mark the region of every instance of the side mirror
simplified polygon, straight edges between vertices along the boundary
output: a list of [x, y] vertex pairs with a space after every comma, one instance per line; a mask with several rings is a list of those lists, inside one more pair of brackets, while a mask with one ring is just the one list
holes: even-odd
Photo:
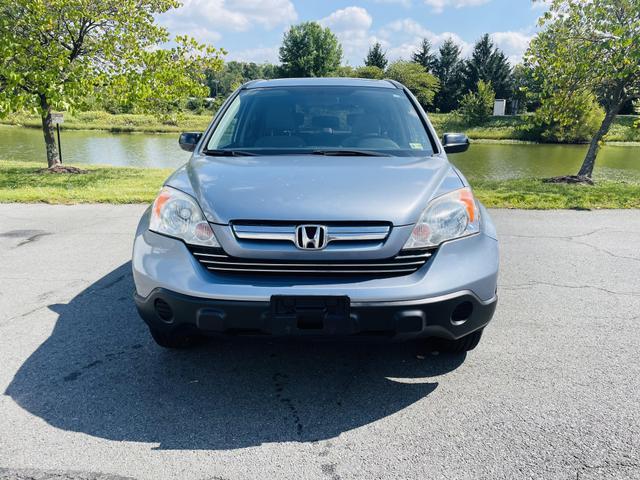
[[193, 152], [196, 146], [202, 137], [202, 133], [194, 132], [185, 132], [180, 135], [179, 142], [180, 147], [184, 150], [189, 152]]
[[443, 145], [444, 149], [447, 154], [461, 153], [467, 151], [470, 145], [469, 138], [465, 134], [459, 133], [446, 133], [443, 137]]

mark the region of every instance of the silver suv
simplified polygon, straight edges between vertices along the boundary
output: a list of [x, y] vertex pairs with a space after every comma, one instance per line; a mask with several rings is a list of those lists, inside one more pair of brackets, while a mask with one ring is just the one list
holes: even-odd
[[474, 349], [495, 310], [498, 269], [498, 244], [495, 229], [485, 208], [475, 198], [464, 176], [447, 160], [447, 153], [463, 152], [470, 146], [466, 135], [446, 133], [441, 143], [424, 111], [409, 90], [397, 82], [336, 78], [257, 80], [244, 85], [228, 98], [205, 133], [182, 133], [180, 147], [193, 153], [191, 160], [168, 178], [153, 204], [142, 216], [135, 238], [132, 263], [138, 310], [157, 343], [165, 347], [185, 347], [204, 335], [323, 336], [436, 339], [440, 349], [458, 352]]

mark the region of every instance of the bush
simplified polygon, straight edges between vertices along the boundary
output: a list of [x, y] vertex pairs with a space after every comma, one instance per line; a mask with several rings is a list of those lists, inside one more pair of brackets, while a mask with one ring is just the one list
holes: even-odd
[[465, 121], [471, 125], [479, 125], [486, 122], [492, 116], [495, 100], [495, 93], [490, 82], [485, 82], [481, 79], [477, 84], [477, 91], [465, 94], [461, 100], [459, 112]]
[[416, 63], [399, 60], [392, 63], [386, 70], [386, 76], [403, 84], [412, 92], [424, 108], [432, 104], [435, 94], [440, 90], [440, 84], [438, 79], [433, 75], [427, 72], [424, 67]]
[[196, 113], [201, 113], [204, 107], [204, 101], [202, 98], [198, 97], [190, 97], [186, 99], [185, 105], [186, 109]]
[[385, 71], [376, 66], [360, 66], [355, 71], [355, 76], [359, 78], [374, 79], [383, 79], [385, 75]]
[[340, 66], [335, 69], [329, 73], [330, 78], [331, 77], [340, 77], [347, 78], [354, 77], [355, 75], [353, 67], [352, 67], [348, 65], [344, 66]]
[[544, 142], [573, 143], [582, 143], [589, 142], [600, 126], [605, 115], [604, 111], [593, 94], [585, 92], [577, 93], [556, 91], [554, 95], [542, 99], [540, 108], [536, 111], [534, 121], [540, 137]]

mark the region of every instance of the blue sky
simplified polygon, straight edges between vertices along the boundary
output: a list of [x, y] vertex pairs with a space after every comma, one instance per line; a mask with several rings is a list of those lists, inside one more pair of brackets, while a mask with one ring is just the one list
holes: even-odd
[[183, 7], [160, 16], [159, 21], [173, 34], [186, 34], [229, 51], [226, 59], [277, 63], [279, 47], [283, 34], [292, 23], [313, 20], [331, 28], [338, 36], [343, 46], [344, 54], [343, 63], [355, 66], [360, 65], [369, 45], [379, 40], [391, 59], [408, 58], [423, 38], [428, 38], [437, 47], [451, 35], [463, 48], [463, 53], [468, 54], [476, 40], [484, 33], [490, 33], [498, 46], [503, 49], [513, 64], [519, 61], [536, 29], [537, 19], [543, 11], [545, 3], [533, 3], [529, 0], [328, 0], [183, 0]]

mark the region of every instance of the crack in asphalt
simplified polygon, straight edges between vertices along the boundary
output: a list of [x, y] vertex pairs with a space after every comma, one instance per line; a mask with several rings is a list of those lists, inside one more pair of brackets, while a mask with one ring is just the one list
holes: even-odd
[[[129, 274], [124, 274], [111, 281], [96, 285], [94, 288], [85, 291], [74, 297], [85, 297], [95, 295], [100, 295], [101, 292], [110, 288], [118, 284], [132, 275]], [[25, 312], [19, 313], [0, 322], [0, 327], [7, 324], [12, 321], [17, 319], [24, 318], [43, 309], [49, 308], [53, 305], [47, 302], [47, 304], [43, 304], [33, 308]], [[53, 291], [47, 292], [47, 299], [57, 294], [59, 292], [55, 290]], [[90, 284], [91, 281], [84, 279], [74, 279], [71, 281], [79, 281], [85, 284]], [[3, 277], [2, 280], [10, 280], [10, 277]]]
[[507, 286], [502, 285], [498, 288], [502, 290], [521, 290], [537, 286], [546, 286], [573, 289], [582, 289], [586, 288], [593, 289], [614, 295], [629, 296], [634, 296], [632, 297], [640, 296], [640, 292], [620, 292], [611, 290], [601, 287], [590, 285], [571, 285], [540, 281], [533, 281], [521, 284], [515, 284]]
[[284, 396], [282, 392], [287, 383], [288, 375], [277, 372], [273, 376], [273, 380], [276, 391], [276, 396], [281, 403], [288, 409], [295, 426], [297, 435], [301, 437], [303, 430], [303, 425], [298, 411], [291, 398]]
[[615, 463], [607, 463], [600, 465], [588, 465], [583, 463], [580, 467], [580, 469], [576, 471], [576, 480], [580, 480], [580, 475], [583, 470], [597, 470], [610, 469], [614, 470], [631, 468], [636, 469], [640, 469], [640, 463], [613, 462]]
[[617, 254], [610, 251], [602, 247], [599, 247], [595, 245], [590, 244], [586, 242], [571, 240], [574, 243], [581, 245], [587, 246], [592, 248], [599, 252], [603, 253], [615, 258], [630, 260], [640, 262], [640, 258], [622, 255]]
[[23, 239], [13, 248], [17, 248], [27, 244], [32, 243], [37, 241], [41, 238], [52, 234], [53, 233], [42, 230], [13, 230], [1, 233], [0, 234], [0, 238], [6, 238], [15, 239], [13, 238]]
[[615, 258], [630, 260], [640, 262], [640, 258], [636, 257], [617, 254], [605, 248], [585, 242], [575, 240], [578, 239], [587, 237], [599, 232], [604, 231], [623, 233], [632, 233], [620, 230], [612, 231], [605, 228], [600, 228], [583, 234], [562, 236], [544, 235], [539, 235], [535, 236], [531, 235], [509, 234], [503, 235], [506, 237], [532, 239], [548, 239], [566, 241], [593, 248], [595, 250]]
[[5, 480], [134, 480], [133, 477], [127, 477], [116, 475], [107, 474], [92, 472], [70, 471], [53, 471], [34, 469], [18, 469], [4, 468], [0, 467], [0, 479]]
[[98, 359], [91, 361], [66, 375], [62, 378], [64, 382], [69, 382], [77, 380], [85, 371], [90, 370], [96, 367], [115, 360], [122, 356], [143, 348], [143, 345], [137, 343], [115, 352], [110, 352], [102, 355], [102, 359]]

